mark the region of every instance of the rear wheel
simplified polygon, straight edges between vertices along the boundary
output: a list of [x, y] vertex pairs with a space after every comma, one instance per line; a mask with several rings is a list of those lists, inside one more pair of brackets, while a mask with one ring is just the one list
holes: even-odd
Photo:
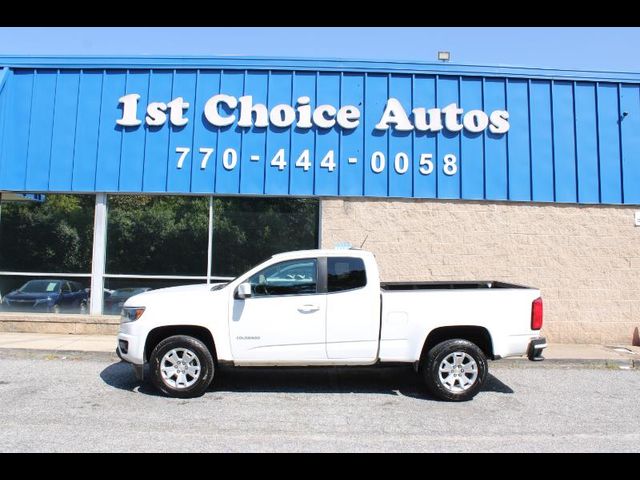
[[189, 398], [201, 396], [209, 386], [214, 376], [214, 362], [210, 351], [199, 339], [185, 335], [177, 335], [166, 338], [157, 345], [150, 356], [151, 374], [153, 383], [159, 390], [168, 396], [182, 398]]
[[422, 373], [428, 390], [437, 398], [450, 401], [463, 401], [470, 400], [480, 391], [488, 370], [486, 357], [480, 348], [471, 342], [461, 339], [452, 339], [437, 344], [428, 351], [422, 363]]

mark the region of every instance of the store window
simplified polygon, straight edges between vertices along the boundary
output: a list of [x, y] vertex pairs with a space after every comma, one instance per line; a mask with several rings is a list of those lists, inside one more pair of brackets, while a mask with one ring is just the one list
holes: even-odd
[[319, 201], [315, 199], [281, 198], [214, 198], [214, 215], [212, 257], [212, 275], [236, 277], [274, 254], [288, 251], [318, 248], [319, 234]]
[[72, 195], [50, 194], [38, 196], [36, 201], [26, 196], [4, 193], [2, 197], [0, 216], [0, 271], [23, 272], [45, 272], [90, 273], [91, 265], [95, 195]]
[[48, 194], [44, 195], [2, 193], [0, 200], [0, 311], [35, 313], [86, 313], [88, 307], [93, 235], [93, 222], [95, 199], [93, 195]]
[[208, 197], [128, 195], [109, 195], [108, 200], [107, 243], [106, 252], [106, 274], [127, 274], [197, 276], [206, 276], [206, 270], [209, 212], [209, 202]]
[[203, 279], [169, 279], [147, 278], [142, 279], [138, 278], [105, 278], [105, 284], [103, 302], [103, 314], [108, 315], [119, 315], [123, 305], [129, 298], [142, 293], [162, 288], [195, 284], [203, 284], [207, 281]]
[[[285, 251], [318, 248], [319, 201], [315, 199], [236, 197], [214, 198], [202, 196], [140, 195], [107, 195], [107, 208], [106, 256], [103, 295], [103, 314], [118, 314], [123, 303], [133, 295], [160, 288], [188, 284], [226, 281], [240, 274], [274, 254]], [[64, 313], [84, 313], [91, 310], [91, 268], [95, 195], [70, 195], [52, 194], [32, 196], [4, 194], [0, 214], [0, 310]], [[214, 222], [208, 224], [210, 211]], [[212, 241], [209, 246], [210, 228]]]

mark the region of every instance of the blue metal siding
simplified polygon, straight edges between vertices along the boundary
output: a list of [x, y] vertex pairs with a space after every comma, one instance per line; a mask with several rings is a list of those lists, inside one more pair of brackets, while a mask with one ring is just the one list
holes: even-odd
[[76, 122], [78, 106], [78, 93], [80, 76], [78, 71], [63, 71], [58, 75], [56, 89], [51, 146], [51, 152], [49, 168], [49, 181], [46, 190], [70, 191], [72, 187], [72, 178], [76, 131]]
[[531, 169], [530, 146], [529, 99], [528, 81], [519, 79], [513, 80], [509, 79], [507, 85], [507, 107], [510, 114], [510, 121], [511, 127], [507, 135], [508, 149], [508, 171], [509, 199], [514, 200], [526, 201], [531, 199]]
[[622, 159], [623, 185], [623, 202], [636, 204], [640, 203], [640, 99], [639, 87], [636, 85], [621, 85], [619, 90], [621, 115], [620, 119]]
[[576, 146], [577, 162], [578, 201], [588, 203], [599, 203], [599, 180], [597, 120], [595, 85], [581, 82], [577, 82], [575, 86], [575, 109], [576, 135], [575, 142]]
[[532, 200], [540, 202], [550, 202], [554, 201], [553, 139], [552, 135], [551, 104], [551, 86], [549, 81], [530, 81], [530, 99], [529, 104], [530, 112], [530, 137]]
[[[147, 130], [143, 128], [127, 127], [119, 127], [122, 133], [121, 156], [123, 160], [119, 169], [119, 180], [118, 187], [119, 191], [128, 192], [132, 192], [139, 191], [143, 181], [143, 177], [145, 157], [145, 142]], [[137, 92], [140, 96], [140, 104], [145, 106], [148, 102], [149, 78], [150, 72], [132, 70], [128, 72], [126, 80], [126, 87], [127, 91]], [[127, 159], [124, 166], [124, 159]]]
[[552, 108], [553, 116], [552, 120], [553, 128], [555, 197], [556, 202], [576, 202], [577, 197], [574, 116], [574, 110], [572, 88], [572, 84], [567, 82], [553, 82], [552, 87]]
[[[364, 129], [358, 128], [354, 130], [341, 130], [340, 137], [339, 188], [340, 195], [359, 196], [363, 194], [363, 162], [361, 161], [354, 164], [349, 162], [349, 157], [363, 158], [364, 134]], [[364, 76], [359, 74], [343, 74], [341, 82], [341, 105], [353, 105], [361, 109], [364, 101]], [[299, 97], [294, 96], [294, 99]]]
[[[218, 147], [215, 153], [216, 157], [215, 168], [216, 166], [215, 193], [239, 193], [240, 168], [230, 168], [225, 167], [225, 164], [229, 167], [240, 160], [241, 154], [242, 129], [234, 123], [230, 125], [219, 129], [218, 140]], [[239, 97], [244, 94], [244, 76], [243, 72], [233, 71], [225, 71], [221, 73], [220, 91], [230, 96]], [[226, 104], [219, 108], [227, 115], [234, 113]]]
[[[167, 172], [167, 164], [169, 157], [169, 143], [170, 125], [167, 121], [163, 126], [148, 126], [145, 142], [145, 149], [143, 173], [142, 191], [147, 192], [162, 192], [166, 191]], [[154, 71], [150, 76], [149, 91], [148, 96], [151, 101], [161, 101], [165, 103], [171, 98], [172, 91], [173, 75], [173, 71]], [[170, 158], [176, 158], [173, 151]], [[142, 119], [145, 114], [143, 111], [140, 115]]]
[[[305, 63], [274, 62], [269, 70], [268, 62], [220, 60], [218, 68], [193, 61], [179, 67], [135, 63], [104, 66], [95, 60], [86, 64], [44, 64], [36, 69], [27, 65], [10, 67], [0, 94], [0, 189], [18, 191], [79, 191], [348, 196], [360, 196], [626, 204], [640, 204], [640, 79], [630, 74], [602, 75], [508, 69], [475, 69], [462, 66], [433, 66], [401, 64], [368, 65], [364, 62], [320, 63], [316, 69]], [[238, 128], [238, 113], [220, 105], [220, 114], [236, 114], [236, 122], [227, 127], [215, 128], [204, 119], [204, 103], [218, 92], [233, 96], [252, 95], [254, 103], [292, 105], [302, 96], [310, 96], [312, 109], [321, 104], [357, 106], [361, 113], [359, 127], [350, 130], [335, 126], [331, 129], [286, 127]], [[375, 130], [390, 97], [398, 99], [413, 122], [412, 108], [442, 108], [454, 102], [465, 111], [508, 110], [510, 130], [505, 134], [493, 134], [488, 128], [481, 132], [421, 131]], [[158, 128], [144, 124], [148, 102], [168, 102], [179, 96], [190, 104], [183, 114], [189, 123], [178, 128], [168, 121]], [[138, 127], [123, 127], [116, 124], [123, 111], [117, 99], [129, 93], [138, 93]], [[429, 174], [420, 173], [421, 163], [430, 155], [434, 166]], [[308, 150], [310, 168], [295, 166]], [[456, 173], [447, 174], [445, 158], [448, 154]], [[181, 149], [189, 149], [179, 169], [177, 165]], [[214, 151], [205, 166], [202, 162], [207, 148]], [[273, 159], [281, 159], [282, 168], [272, 164]]]
[[[484, 156], [483, 137], [482, 133], [475, 133], [464, 130], [461, 133], [460, 175], [461, 189], [461, 198], [468, 199], [484, 199]], [[460, 89], [460, 107], [466, 111], [482, 109], [483, 101], [482, 78], [461, 78]]]
[[34, 77], [31, 107], [31, 117], [29, 129], [26, 175], [26, 184], [33, 187], [35, 191], [48, 189], [49, 179], [49, 171], [54, 111], [54, 102], [56, 95], [57, 76], [55, 71], [44, 70], [38, 72]]
[[180, 169], [173, 161], [174, 157], [173, 152], [176, 152], [176, 148], [186, 145], [191, 146], [193, 141], [194, 119], [194, 114], [196, 82], [197, 71], [178, 71], [174, 73], [172, 99], [182, 97], [189, 107], [183, 114], [184, 118], [189, 119], [185, 126], [171, 126], [170, 131], [169, 151], [167, 169], [168, 174], [167, 179], [167, 191], [177, 193], [190, 191], [191, 181], [192, 162], [195, 158], [196, 163], [201, 156], [196, 149], [196, 153], [191, 150], [186, 156]]
[[[501, 135], [495, 134], [490, 131], [485, 131], [485, 162], [486, 198], [496, 200], [508, 200], [508, 179], [507, 140], [505, 135]], [[484, 86], [484, 111], [490, 111], [498, 109], [502, 110], [506, 109], [506, 83], [504, 79], [485, 79]]]
[[388, 76], [377, 74], [367, 75], [365, 83], [364, 119], [363, 124], [364, 132], [368, 137], [365, 143], [365, 153], [363, 161], [364, 167], [364, 194], [368, 196], [378, 196], [383, 197], [388, 195], [387, 187], [386, 168], [380, 172], [374, 171], [371, 167], [375, 155], [376, 164], [386, 161], [388, 142], [388, 131], [374, 130], [374, 127], [379, 120], [388, 96]]
[[[437, 142], [437, 160], [435, 169], [433, 173], [437, 175], [436, 179], [437, 185], [437, 198], [454, 199], [460, 198], [460, 188], [459, 173], [452, 175], [445, 174], [445, 164], [444, 159], [445, 155], [450, 154], [455, 155], [458, 172], [460, 169], [460, 133], [456, 133], [443, 129], [438, 133]], [[436, 95], [437, 101], [433, 103], [440, 107], [445, 107], [450, 104], [454, 103], [459, 104], [459, 78], [455, 77], [445, 77], [439, 76], [436, 82]]]
[[[84, 71], [80, 73], [78, 99], [78, 108], [76, 122], [76, 146], [74, 152], [72, 183], [72, 191], [89, 191], [95, 190], [95, 179], [101, 109], [101, 101], [96, 101], [102, 98], [103, 71]], [[30, 191], [30, 185], [26, 185], [25, 189]]]
[[[215, 184], [218, 146], [218, 139], [219, 135], [218, 130], [212, 127], [207, 123], [203, 121], [202, 107], [195, 113], [194, 134], [192, 144], [193, 148], [191, 153], [192, 157], [197, 155], [197, 160], [192, 161], [191, 186], [190, 192], [194, 193], [213, 193]], [[220, 91], [221, 72], [217, 71], [200, 71], [197, 75], [197, 82], [196, 105], [203, 106], [210, 96], [209, 91]], [[200, 148], [213, 148], [214, 150], [206, 164], [203, 165], [203, 154], [200, 153]], [[259, 179], [259, 184], [261, 190], [263, 179]]]
[[[429, 161], [437, 163], [436, 146], [436, 141], [438, 134], [435, 132], [416, 132], [414, 134], [413, 146], [414, 156], [414, 184], [413, 191], [415, 197], [436, 198], [436, 184], [437, 176], [432, 173], [428, 175], [421, 174], [420, 169], [422, 166], [424, 172], [429, 170]], [[429, 76], [415, 75], [414, 80], [413, 89], [414, 105], [435, 98], [436, 81], [434, 76]], [[425, 155], [423, 165], [420, 164], [422, 155]], [[432, 155], [431, 160], [426, 156], [430, 154]], [[364, 158], [370, 158], [366, 154]]]
[[[338, 195], [338, 171], [337, 167], [330, 172], [330, 166], [333, 162], [337, 163], [340, 156], [339, 133], [335, 125], [332, 129], [316, 130], [316, 150], [312, 163], [315, 169], [315, 188], [314, 193], [317, 195]], [[319, 73], [316, 79], [317, 83], [316, 96], [317, 100], [317, 104], [327, 104], [335, 106], [339, 106], [340, 96], [340, 85], [341, 75], [338, 73]], [[325, 158], [327, 167], [323, 167], [322, 163]], [[332, 157], [326, 157], [333, 152]], [[267, 189], [265, 193], [271, 193]]]
[[[265, 192], [276, 194], [288, 194], [289, 182], [289, 172], [291, 167], [290, 128], [269, 126], [267, 130], [265, 165]], [[278, 104], [291, 105], [293, 74], [283, 72], [271, 72], [268, 83], [268, 96], [267, 107], [269, 111]], [[245, 137], [251, 134], [244, 134]]]
[[622, 178], [620, 144], [620, 117], [618, 95], [618, 85], [600, 83], [597, 88], [598, 132], [601, 198], [601, 202], [613, 204], [622, 203]]

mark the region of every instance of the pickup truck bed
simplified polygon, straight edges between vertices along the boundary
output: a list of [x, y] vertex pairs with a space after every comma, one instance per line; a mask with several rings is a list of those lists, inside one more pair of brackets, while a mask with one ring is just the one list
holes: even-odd
[[454, 282], [440, 281], [432, 281], [428, 282], [380, 282], [381, 290], [392, 291], [417, 290], [462, 289], [487, 289], [491, 288], [508, 289], [523, 289], [530, 288], [525, 286], [496, 281], [458, 281]]

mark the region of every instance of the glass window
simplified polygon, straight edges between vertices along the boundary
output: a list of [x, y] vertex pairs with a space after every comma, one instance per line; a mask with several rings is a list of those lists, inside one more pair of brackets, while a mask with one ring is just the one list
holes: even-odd
[[205, 284], [206, 280], [196, 279], [192, 280], [184, 279], [173, 280], [161, 279], [148, 279], [106, 278], [103, 301], [103, 315], [119, 315], [123, 305], [132, 296], [152, 290], [170, 287], [197, 284]]
[[69, 280], [53, 274], [49, 276], [35, 277], [0, 275], [0, 311], [10, 312], [41, 313], [86, 314], [88, 310], [90, 289], [89, 290], [90, 281], [88, 277], [79, 279]]
[[317, 290], [317, 263], [316, 259], [304, 259], [281, 262], [266, 268], [250, 277], [249, 282], [252, 286], [252, 295], [257, 296], [292, 295], [314, 294]]
[[283, 198], [235, 198], [214, 198], [214, 208], [212, 258], [212, 276], [236, 277], [275, 254], [288, 251], [318, 248], [319, 201], [315, 199]]
[[327, 262], [328, 279], [327, 284], [328, 292], [334, 292], [354, 289], [366, 286], [366, 274], [363, 260], [359, 258], [341, 257], [328, 257]]
[[0, 271], [25, 272], [91, 273], [92, 250], [95, 195], [74, 195], [50, 194], [34, 196], [3, 193], [0, 208]]
[[130, 195], [109, 195], [108, 202], [106, 273], [111, 274], [178, 275], [206, 275], [209, 210], [209, 201], [207, 197]]

